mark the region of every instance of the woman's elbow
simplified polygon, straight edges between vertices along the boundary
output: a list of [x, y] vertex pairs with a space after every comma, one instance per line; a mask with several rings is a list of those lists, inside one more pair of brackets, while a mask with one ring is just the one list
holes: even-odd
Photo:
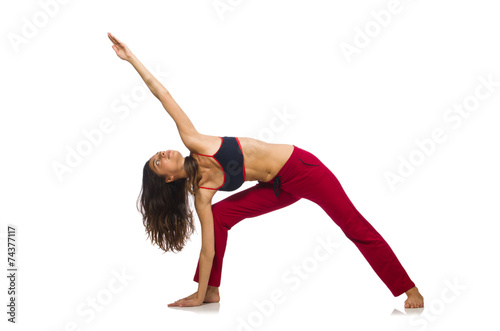
[[202, 248], [200, 255], [208, 259], [213, 259], [215, 255], [215, 251], [212, 249], [204, 249]]

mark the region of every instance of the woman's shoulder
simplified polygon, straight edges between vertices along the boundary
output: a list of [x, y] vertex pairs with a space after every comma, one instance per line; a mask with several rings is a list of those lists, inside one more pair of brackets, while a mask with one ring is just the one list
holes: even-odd
[[210, 155], [215, 154], [220, 147], [222, 143], [222, 137], [210, 135], [201, 134], [190, 142], [190, 146], [187, 146], [191, 153], [195, 154]]

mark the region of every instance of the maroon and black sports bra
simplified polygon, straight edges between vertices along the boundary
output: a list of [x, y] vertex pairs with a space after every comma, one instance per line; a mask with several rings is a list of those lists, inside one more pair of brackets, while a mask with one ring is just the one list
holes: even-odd
[[203, 156], [212, 157], [217, 161], [223, 170], [224, 178], [223, 184], [217, 188], [200, 187], [200, 188], [225, 191], [232, 191], [237, 189], [242, 185], [246, 178], [246, 174], [243, 154], [240, 142], [237, 137], [229, 137], [225, 136], [221, 138], [221, 143], [217, 152], [213, 155], [207, 155], [195, 153], [195, 154]]

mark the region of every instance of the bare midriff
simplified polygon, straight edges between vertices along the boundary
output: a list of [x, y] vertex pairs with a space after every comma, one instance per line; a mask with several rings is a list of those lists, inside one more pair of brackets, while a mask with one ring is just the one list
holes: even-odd
[[269, 181], [275, 177], [279, 171], [289, 158], [293, 151], [293, 145], [287, 144], [275, 144], [265, 142], [251, 138], [243, 137], [238, 137], [243, 151], [246, 174], [246, 181], [252, 181], [256, 180], [264, 182]]

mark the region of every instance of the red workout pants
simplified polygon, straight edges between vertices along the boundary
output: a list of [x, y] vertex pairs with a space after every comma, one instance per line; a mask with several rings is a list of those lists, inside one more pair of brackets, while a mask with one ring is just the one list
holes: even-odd
[[[258, 216], [290, 205], [302, 198], [306, 198], [320, 206], [341, 229], [344, 233], [357, 247], [376, 273], [389, 289], [395, 297], [415, 286], [389, 245], [373, 227], [357, 210], [347, 196], [338, 180], [330, 170], [313, 154], [295, 146], [293, 152], [285, 164], [271, 181], [265, 182], [260, 182], [254, 186], [230, 196], [212, 205], [214, 224], [215, 246], [215, 253], [208, 285], [215, 287], [220, 287], [223, 259], [226, 247], [228, 231], [241, 220]], [[199, 283], [199, 260], [193, 281]]]

